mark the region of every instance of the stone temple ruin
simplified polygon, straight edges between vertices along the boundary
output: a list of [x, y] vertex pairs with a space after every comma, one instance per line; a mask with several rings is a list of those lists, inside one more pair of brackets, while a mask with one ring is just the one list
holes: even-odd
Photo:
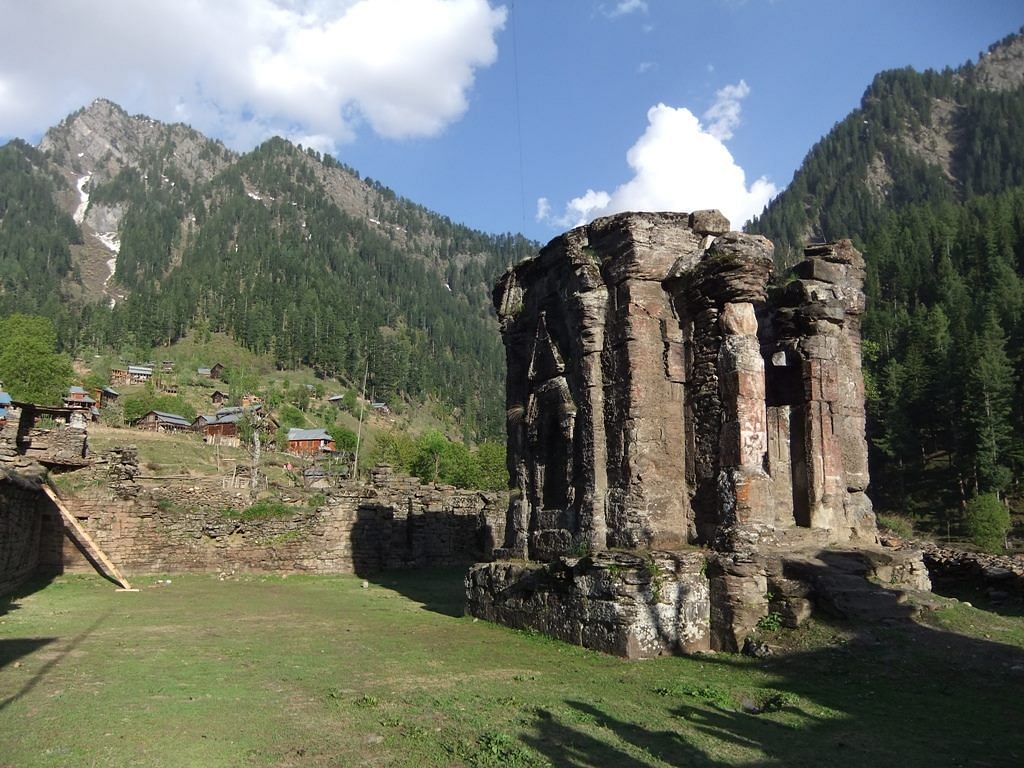
[[507, 354], [508, 460], [512, 486], [504, 546], [496, 551], [498, 561], [473, 567], [467, 577], [468, 611], [482, 618], [539, 630], [578, 644], [633, 657], [713, 649], [738, 650], [766, 615], [795, 626], [818, 603], [854, 603], [864, 598], [865, 575], [884, 576], [887, 583], [929, 587], [919, 555], [879, 550], [868, 485], [860, 327], [864, 307], [864, 260], [849, 241], [811, 247], [785, 280], [773, 282], [773, 245], [765, 237], [729, 231], [729, 223], [717, 210], [692, 213], [630, 213], [604, 218], [566, 233], [501, 277], [493, 293]]

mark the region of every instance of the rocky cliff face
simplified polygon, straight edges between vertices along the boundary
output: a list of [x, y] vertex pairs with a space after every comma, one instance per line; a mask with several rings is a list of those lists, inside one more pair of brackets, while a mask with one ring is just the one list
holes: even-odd
[[513, 485], [504, 555], [542, 560], [610, 547], [672, 549], [693, 543], [734, 551], [794, 537], [819, 542], [875, 541], [874, 519], [868, 499], [859, 318], [864, 309], [862, 257], [848, 242], [811, 249], [786, 286], [770, 289], [772, 246], [764, 237], [733, 232], [718, 211], [690, 214], [622, 214], [570, 231], [501, 278], [494, 295], [507, 351], [508, 454]]
[[1024, 27], [1020, 33], [1010, 36], [996, 45], [991, 46], [989, 50], [981, 56], [975, 70], [975, 76], [979, 85], [990, 90], [1004, 91], [1019, 88], [1024, 82]]
[[71, 115], [46, 133], [39, 146], [58, 166], [75, 175], [90, 174], [94, 185], [111, 179], [124, 167], [143, 167], [147, 156], [158, 156], [190, 183], [210, 180], [238, 157], [219, 142], [211, 140], [184, 124], [166, 124], [141, 115], [131, 116], [116, 104], [104, 99], [97, 99], [88, 107]]

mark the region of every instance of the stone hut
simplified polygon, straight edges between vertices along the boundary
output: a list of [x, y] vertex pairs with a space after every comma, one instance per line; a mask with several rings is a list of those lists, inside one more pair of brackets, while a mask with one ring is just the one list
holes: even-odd
[[[594, 604], [595, 573], [580, 575], [580, 568], [600, 566], [602, 552], [675, 553], [665, 568], [692, 576], [687, 592], [714, 614], [716, 594], [726, 603], [744, 602], [735, 592], [759, 592], [757, 611], [767, 612], [765, 594], [770, 562], [743, 569], [729, 589], [721, 589], [734, 555], [753, 563], [756, 553], [838, 545], [873, 547], [877, 538], [868, 485], [860, 331], [864, 303], [864, 259], [849, 241], [813, 247], [783, 281], [773, 281], [773, 245], [765, 237], [729, 231], [729, 223], [717, 210], [691, 213], [628, 213], [605, 218], [567, 232], [501, 277], [493, 293], [507, 356], [508, 463], [512, 488], [504, 546], [495, 553], [501, 558], [551, 564], [547, 576], [568, 564], [574, 575], [551, 583], [576, 584], [581, 594], [550, 595], [536, 604]], [[498, 564], [478, 567], [467, 579], [470, 612], [488, 619], [551, 630], [550, 618], [529, 617], [525, 604], [501, 603], [527, 580], [531, 595], [544, 590], [541, 569], [500, 570]], [[586, 640], [587, 629], [550, 633], [627, 656], [666, 651], [661, 640], [627, 650], [628, 638]], [[742, 643], [743, 628], [730, 627], [719, 647]], [[683, 595], [672, 620], [690, 610]], [[675, 650], [702, 646], [674, 638]], [[648, 594], [648, 614], [660, 600]]]

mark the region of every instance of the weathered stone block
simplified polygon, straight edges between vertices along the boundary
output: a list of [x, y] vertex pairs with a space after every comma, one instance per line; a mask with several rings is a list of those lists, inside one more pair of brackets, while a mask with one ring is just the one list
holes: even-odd
[[730, 230], [730, 222], [721, 212], [716, 209], [709, 209], [692, 212], [689, 218], [689, 227], [695, 232], [701, 235], [711, 235], [715, 236], [723, 234]]
[[689, 653], [710, 648], [708, 585], [702, 552], [676, 553], [654, 552], [647, 558], [621, 554], [605, 553], [579, 560], [563, 559], [541, 566], [494, 563], [474, 566], [466, 576], [468, 614], [520, 627], [537, 629], [560, 639], [628, 658], [646, 658], [668, 654]]

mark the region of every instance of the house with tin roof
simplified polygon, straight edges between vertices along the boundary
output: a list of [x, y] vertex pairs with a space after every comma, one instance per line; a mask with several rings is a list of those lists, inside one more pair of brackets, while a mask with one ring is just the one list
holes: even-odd
[[325, 452], [332, 452], [336, 450], [335, 442], [324, 428], [310, 429], [290, 428], [287, 435], [288, 445], [287, 452], [299, 456], [315, 456]]

